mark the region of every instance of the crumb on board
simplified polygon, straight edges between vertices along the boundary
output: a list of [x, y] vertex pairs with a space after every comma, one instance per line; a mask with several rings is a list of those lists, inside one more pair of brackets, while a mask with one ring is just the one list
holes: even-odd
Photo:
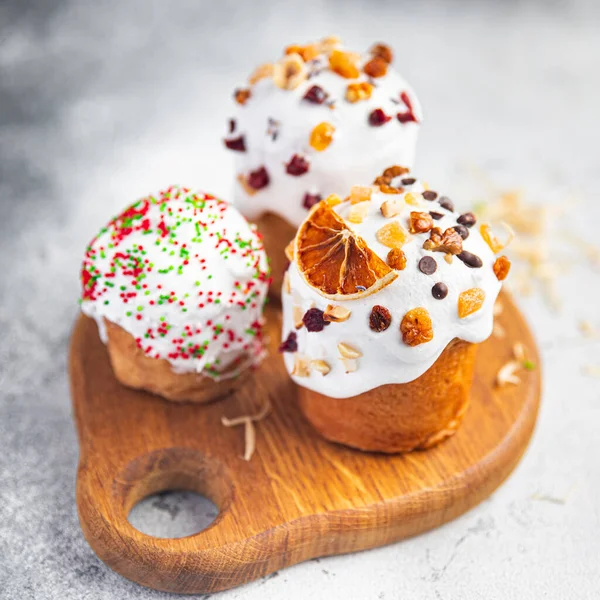
[[256, 435], [254, 423], [262, 420], [268, 416], [272, 408], [270, 402], [267, 400], [261, 409], [255, 415], [244, 415], [230, 419], [224, 416], [221, 419], [222, 425], [226, 427], [234, 427], [244, 424], [245, 444], [245, 449], [243, 457], [244, 461], [250, 461], [254, 453], [256, 446]]

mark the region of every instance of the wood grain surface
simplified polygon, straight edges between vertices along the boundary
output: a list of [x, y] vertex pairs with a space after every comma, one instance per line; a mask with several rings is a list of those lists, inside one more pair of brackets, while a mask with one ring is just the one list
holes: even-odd
[[[506, 331], [505, 338], [493, 337], [480, 346], [470, 408], [458, 433], [432, 450], [392, 456], [363, 453], [322, 440], [301, 416], [296, 403], [296, 391], [276, 350], [279, 339], [280, 315], [274, 307], [267, 311], [272, 352], [251, 381], [232, 398], [206, 406], [170, 403], [146, 393], [124, 388], [115, 380], [94, 322], [82, 315], [76, 324], [71, 343], [70, 370], [73, 403], [80, 444], [80, 458], [77, 482], [77, 502], [82, 529], [91, 547], [108, 566], [127, 578], [154, 589], [183, 593], [213, 592], [240, 585], [290, 565], [316, 557], [339, 554], [381, 546], [430, 529], [455, 518], [487, 497], [512, 471], [526, 447], [534, 427], [540, 396], [539, 358], [529, 328], [506, 293], [499, 321]], [[127, 520], [128, 513], [141, 498], [166, 489], [189, 489], [211, 498], [220, 509], [219, 517], [205, 531], [180, 539], [158, 539], [139, 532]], [[250, 463], [243, 461], [243, 428], [224, 428], [220, 417], [255, 413], [268, 398], [274, 407], [269, 417], [257, 425], [257, 450]], [[511, 347], [522, 340], [537, 370], [520, 372], [521, 385], [494, 388], [496, 371], [511, 357]]]

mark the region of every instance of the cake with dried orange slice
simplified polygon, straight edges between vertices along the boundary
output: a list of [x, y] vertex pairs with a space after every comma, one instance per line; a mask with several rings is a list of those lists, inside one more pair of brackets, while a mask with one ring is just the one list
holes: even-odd
[[106, 345], [115, 376], [124, 385], [149, 391], [173, 401], [209, 402], [225, 395], [237, 387], [264, 356], [262, 333], [264, 305], [270, 281], [266, 256], [260, 236], [235, 208], [214, 196], [175, 186], [157, 194], [148, 196], [131, 205], [107, 224], [87, 247], [81, 273], [82, 285], [81, 307], [84, 314], [96, 320], [101, 338]]
[[433, 446], [456, 431], [468, 405], [477, 345], [493, 333], [494, 304], [511, 264], [507, 257], [499, 254], [507, 242], [496, 239], [488, 225], [478, 223], [472, 212], [458, 213], [452, 201], [413, 176], [405, 167], [388, 167], [370, 187], [355, 186], [346, 200], [333, 195], [312, 208], [287, 251], [291, 261], [282, 288], [283, 324], [281, 351], [289, 374], [298, 385], [301, 409], [311, 424], [327, 439], [367, 451], [402, 452]]
[[279, 60], [258, 67], [243, 88], [234, 91], [238, 109], [230, 122], [225, 144], [234, 153], [237, 182], [234, 200], [239, 210], [260, 228], [272, 266], [273, 289], [278, 295], [286, 262], [283, 250], [313, 205], [333, 192], [346, 195], [355, 181], [371, 181], [384, 167], [395, 161], [412, 167], [422, 114], [420, 105], [411, 87], [392, 66], [393, 51], [385, 44], [376, 44], [363, 55], [346, 50], [338, 38], [330, 37], [313, 44], [288, 46]]

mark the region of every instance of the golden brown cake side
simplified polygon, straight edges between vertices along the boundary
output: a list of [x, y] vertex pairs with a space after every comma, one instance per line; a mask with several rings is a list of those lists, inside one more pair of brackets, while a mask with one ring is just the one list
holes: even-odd
[[455, 339], [449, 344], [435, 363], [422, 375], [413, 381], [402, 384], [386, 384], [350, 398], [332, 398], [299, 386], [299, 400], [301, 409], [308, 420], [322, 436], [329, 440], [367, 451], [377, 451], [389, 453], [402, 452], [431, 447], [455, 433], [468, 406], [477, 345]]
[[184, 402], [207, 403], [217, 400], [233, 392], [246, 380], [251, 371], [246, 370], [236, 377], [218, 381], [200, 374], [191, 372], [175, 373], [167, 360], [150, 358], [138, 347], [133, 337], [121, 327], [104, 319], [107, 337], [107, 347], [111, 364], [116, 377], [122, 384], [133, 388], [145, 390], [175, 402]]

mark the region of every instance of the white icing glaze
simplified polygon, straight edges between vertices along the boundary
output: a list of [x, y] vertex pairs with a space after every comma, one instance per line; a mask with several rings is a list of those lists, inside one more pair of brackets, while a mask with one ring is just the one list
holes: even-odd
[[[387, 164], [398, 164], [412, 167], [422, 114], [420, 104], [408, 83], [390, 66], [385, 76], [371, 80], [376, 85], [370, 99], [352, 103], [344, 99], [348, 83], [368, 80], [361, 67], [371, 56], [365, 55], [360, 64], [362, 76], [358, 79], [347, 79], [325, 68], [328, 63], [327, 57], [322, 54], [312, 66], [316, 74], [302, 83], [294, 90], [281, 89], [275, 85], [272, 78], [262, 79], [251, 88], [252, 97], [244, 105], [239, 107], [235, 116], [236, 128], [227, 138], [231, 139], [244, 135], [246, 152], [235, 151], [236, 173], [245, 174], [264, 166], [270, 177], [269, 185], [250, 196], [237, 182], [234, 203], [245, 216], [252, 220], [267, 212], [273, 212], [297, 227], [306, 218], [307, 210], [303, 205], [304, 195], [308, 192], [325, 197], [331, 193], [346, 195], [356, 181], [372, 181]], [[335, 127], [333, 141], [324, 151], [318, 152], [309, 145], [309, 137], [313, 128], [321, 122], [327, 122]], [[317, 105], [302, 99], [313, 85], [321, 86], [335, 102], [333, 110], [326, 104]], [[288, 175], [285, 166], [295, 153], [304, 157], [311, 163], [308, 172], [299, 176]], [[397, 113], [406, 111], [407, 107], [400, 99], [401, 92], [407, 92], [415, 115], [419, 122], [400, 123], [396, 117]], [[369, 125], [368, 116], [375, 108], [380, 108], [393, 119], [379, 127]], [[270, 119], [278, 123], [276, 140], [269, 133]]]
[[234, 207], [209, 195], [191, 192], [185, 188], [173, 187], [168, 190], [142, 199], [110, 222], [91, 243], [87, 250], [82, 269], [83, 288], [82, 311], [97, 321], [102, 340], [106, 343], [105, 319], [119, 325], [134, 337], [148, 357], [167, 359], [175, 372], [196, 372], [218, 379], [235, 376], [243, 369], [260, 360], [264, 354], [261, 334], [262, 312], [268, 288], [267, 259], [257, 232]]
[[[398, 273], [398, 277], [383, 289], [364, 298], [347, 301], [333, 301], [326, 298], [306, 282], [293, 260], [289, 269], [290, 294], [282, 290], [283, 318], [282, 339], [286, 339], [290, 332], [297, 331], [298, 353], [314, 360], [322, 359], [330, 365], [331, 371], [325, 376], [313, 369], [308, 377], [292, 376], [297, 384], [330, 397], [339, 398], [350, 397], [386, 384], [406, 383], [419, 377], [435, 362], [450, 341], [456, 338], [475, 343], [483, 342], [491, 333], [493, 326], [493, 306], [502, 285], [493, 272], [495, 256], [481, 235], [478, 224], [470, 228], [468, 238], [463, 241], [463, 249], [479, 256], [483, 263], [482, 268], [470, 268], [455, 256], [451, 264], [446, 262], [444, 253], [425, 251], [422, 246], [429, 234], [414, 234], [402, 248], [407, 258], [406, 268]], [[345, 223], [362, 237], [370, 248], [385, 261], [390, 249], [376, 240], [376, 232], [384, 225], [395, 219], [408, 230], [408, 217], [411, 211], [435, 211], [445, 215], [433, 225], [444, 230], [455, 225], [460, 213], [447, 211], [436, 201], [428, 201], [418, 194], [418, 206], [406, 205], [399, 216], [387, 219], [382, 216], [380, 206], [386, 200], [402, 198], [406, 195], [389, 195], [377, 191], [372, 197], [367, 216], [361, 224]], [[352, 312], [348, 321], [331, 323], [319, 332], [308, 332], [306, 328], [294, 329], [293, 306], [300, 306], [303, 313], [313, 306], [324, 311], [328, 304], [342, 305]], [[424, 307], [431, 317], [434, 335], [431, 341], [413, 347], [403, 343], [399, 325], [407, 311], [418, 307]], [[482, 309], [464, 318], [458, 318], [458, 294], [472, 288], [482, 288], [486, 294]], [[389, 328], [381, 332], [373, 332], [369, 326], [369, 316], [374, 305], [381, 305], [390, 311], [392, 318]], [[356, 372], [346, 373], [337, 347], [339, 343], [347, 343], [362, 352]], [[437, 269], [433, 275], [425, 275], [418, 268], [419, 259], [428, 255], [436, 259]], [[432, 285], [443, 281], [448, 287], [448, 295], [441, 301], [432, 296]], [[286, 367], [291, 376], [295, 359], [293, 353], [283, 352]], [[345, 218], [350, 208], [349, 201], [335, 207], [336, 213]], [[424, 188], [418, 180], [414, 185], [405, 187], [406, 192], [421, 192]]]

